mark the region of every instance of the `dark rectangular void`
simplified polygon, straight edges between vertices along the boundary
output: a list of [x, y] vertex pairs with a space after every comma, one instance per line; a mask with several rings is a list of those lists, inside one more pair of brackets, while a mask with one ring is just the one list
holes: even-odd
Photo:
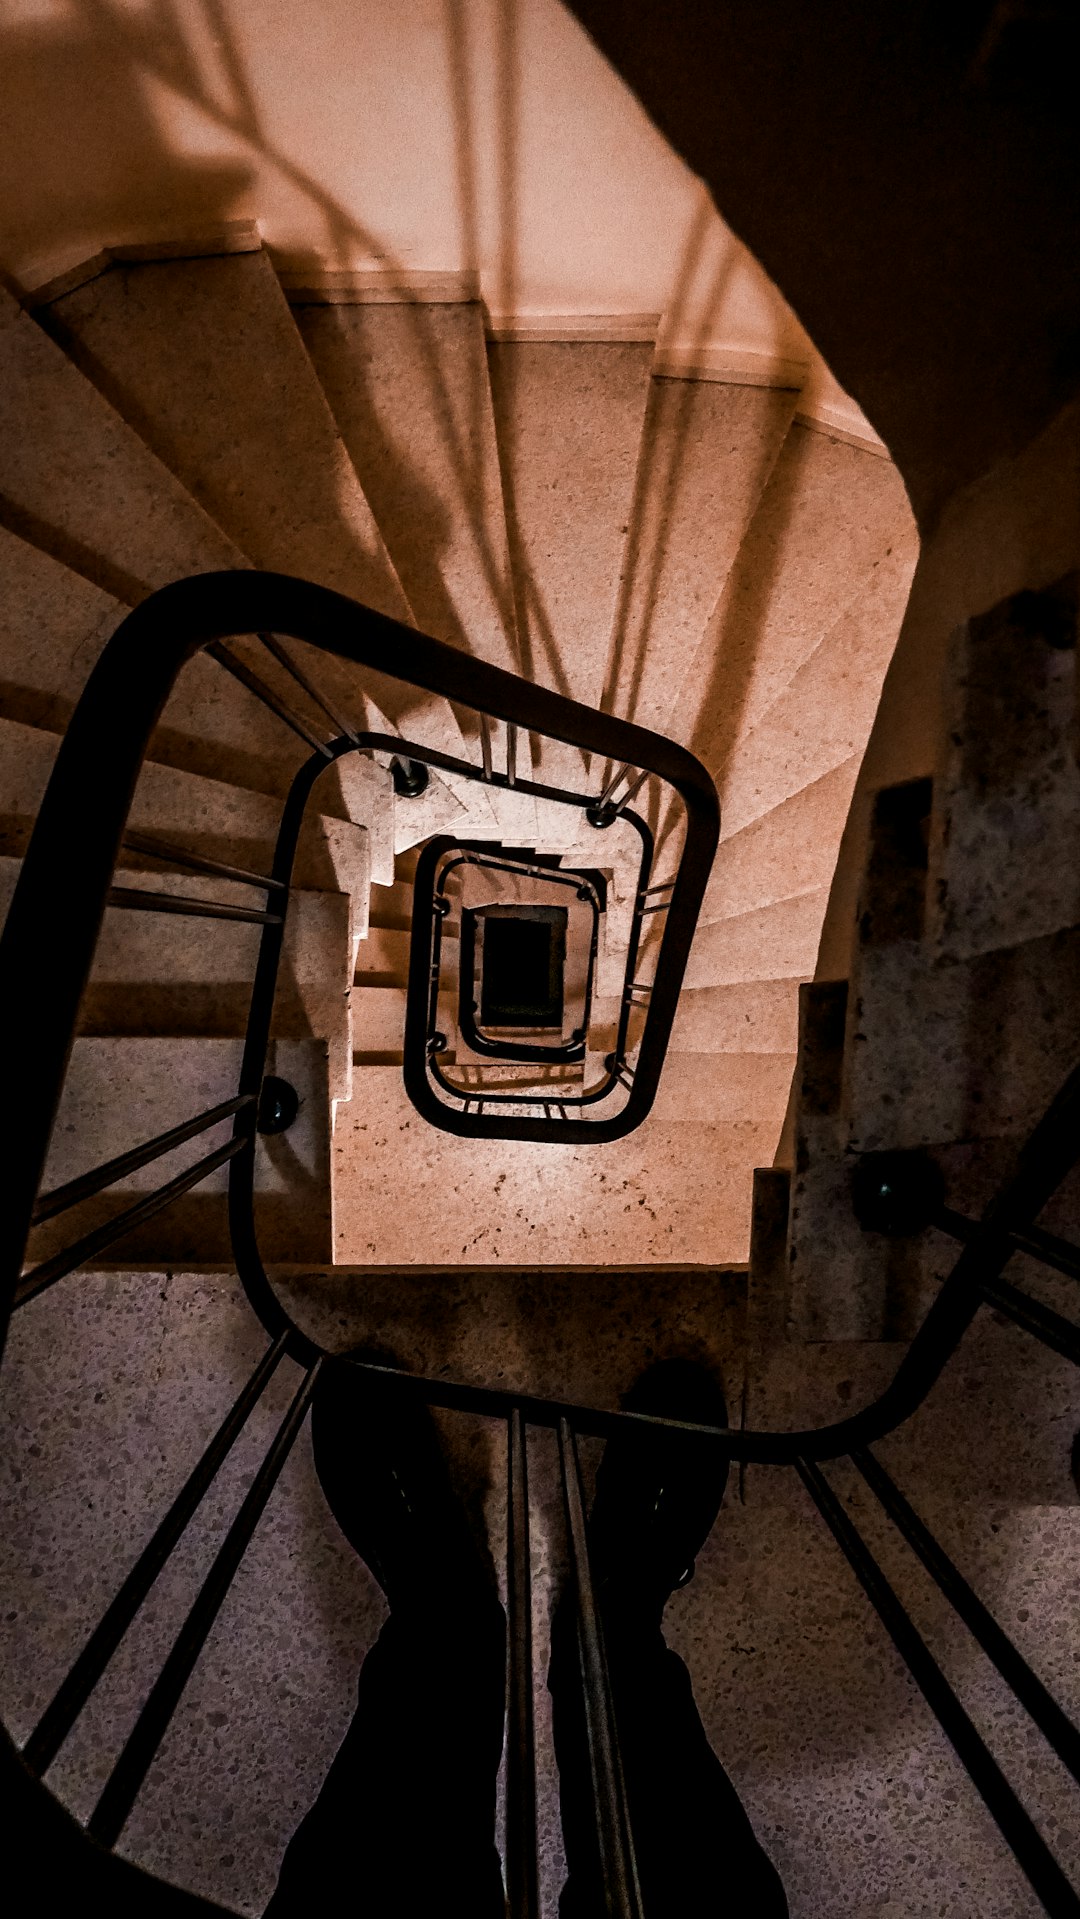
[[563, 1017], [563, 986], [566, 943], [567, 911], [562, 908], [518, 907], [511, 912], [487, 911], [482, 915], [481, 984], [480, 1024], [498, 1028], [561, 1028]]

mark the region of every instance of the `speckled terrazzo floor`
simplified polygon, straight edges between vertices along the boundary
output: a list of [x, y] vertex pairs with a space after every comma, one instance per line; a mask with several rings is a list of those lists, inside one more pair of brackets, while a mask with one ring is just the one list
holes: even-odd
[[[794, 1919], [1032, 1919], [1039, 1909], [804, 1496], [781, 1480], [739, 1502], [736, 1477], [694, 1581], [670, 1603], [667, 1636], [689, 1662], [706, 1727], [786, 1881]], [[254, 1363], [263, 1341], [234, 1282], [202, 1277], [88, 1274], [44, 1296], [16, 1320], [0, 1380], [3, 1715], [23, 1739], [142, 1541]], [[304, 1434], [296, 1447], [123, 1838], [123, 1849], [158, 1872], [252, 1916], [263, 1909], [288, 1835], [311, 1800], [349, 1718], [357, 1665], [384, 1617], [381, 1596], [326, 1514]], [[1073, 1627], [1080, 1584], [1080, 1512], [1062, 1480], [1023, 1484], [1042, 1504], [1010, 1502], [999, 1483], [962, 1470], [980, 1451], [967, 1389], [992, 1382], [986, 1352], [953, 1400], [956, 1448], [939, 1496], [920, 1493], [921, 1510], [1068, 1710], [1080, 1708], [1080, 1666]], [[657, 1342], [727, 1355], [729, 1392], [737, 1384], [740, 1275], [659, 1275], [633, 1335], [620, 1322], [618, 1295], [641, 1275], [607, 1275], [607, 1339], [582, 1337], [600, 1302], [589, 1275], [569, 1275], [553, 1290], [523, 1278], [521, 1304], [500, 1323], [495, 1297], [459, 1280], [428, 1357], [481, 1367], [492, 1341], [507, 1337], [507, 1379], [539, 1379], [544, 1314], [563, 1336], [545, 1363], [569, 1368], [568, 1389], [608, 1397]], [[295, 1368], [284, 1366], [224, 1474], [199, 1530], [177, 1556], [50, 1776], [55, 1791], [83, 1817], [90, 1812], [106, 1770], [296, 1382]], [[1068, 1865], [1080, 1865], [1080, 1836], [1067, 1784], [923, 1579], [906, 1569], [861, 1496], [859, 1516], [973, 1714]], [[562, 1862], [544, 1714], [543, 1614], [564, 1562], [553, 1442], [541, 1432], [531, 1440], [545, 1919], [553, 1919]], [[501, 1556], [504, 1459], [499, 1428], [455, 1417], [451, 1453], [497, 1561]], [[391, 1297], [366, 1276], [363, 1291], [372, 1327], [388, 1344], [395, 1330]], [[348, 1275], [317, 1306], [346, 1335]], [[830, 1470], [843, 1496], [855, 1495], [854, 1474]]]

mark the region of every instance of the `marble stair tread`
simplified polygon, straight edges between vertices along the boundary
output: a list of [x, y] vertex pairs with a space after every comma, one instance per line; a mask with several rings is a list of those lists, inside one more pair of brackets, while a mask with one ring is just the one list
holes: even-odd
[[348, 818], [367, 830], [371, 852], [371, 882], [381, 887], [393, 885], [394, 877], [396, 799], [390, 770], [361, 753], [348, 753], [338, 759], [326, 779], [336, 781]]
[[[267, 255], [258, 251], [188, 259], [113, 264], [104, 274], [36, 309], [36, 318], [253, 565], [313, 580], [402, 621], [411, 618], [406, 600]], [[305, 649], [305, 663], [340, 698], [364, 687], [399, 729], [414, 728], [436, 746], [461, 741], [447, 703]]]
[[[131, 828], [189, 850], [255, 872], [269, 873], [279, 826], [280, 803], [269, 796], [146, 760], [141, 770], [130, 813]], [[60, 745], [60, 735], [0, 718], [0, 852], [20, 857], [24, 852]], [[293, 883], [319, 890], [352, 892], [357, 899], [366, 893], [368, 866], [366, 830], [347, 821], [322, 818], [311, 808], [301, 836]], [[121, 855], [121, 866], [147, 864], [145, 855]]]
[[[0, 526], [0, 695], [4, 717], [63, 732], [99, 655], [129, 609], [124, 604], [43, 549]], [[150, 759], [275, 794], [285, 791], [305, 751], [263, 703], [212, 660], [200, 655], [187, 664], [168, 700], [149, 748]]]
[[372, 925], [357, 949], [356, 970], [356, 982], [366, 981], [383, 985], [393, 984], [403, 987], [407, 984], [411, 935], [408, 929]]
[[[243, 1049], [240, 1038], [136, 1037], [76, 1037], [41, 1190], [51, 1190], [235, 1095]], [[285, 1134], [258, 1139], [255, 1168], [256, 1222], [263, 1256], [286, 1260], [325, 1257], [329, 1202], [329, 1103], [326, 1041], [281, 1039], [271, 1042], [267, 1071], [293, 1083], [301, 1099], [298, 1117]], [[106, 1252], [104, 1264], [233, 1265], [225, 1203], [228, 1170], [225, 1166]], [[170, 1180], [230, 1138], [232, 1121], [225, 1122], [121, 1179], [114, 1186], [34, 1229], [27, 1257], [32, 1261], [44, 1259]]]
[[718, 779], [726, 829], [737, 830], [843, 764], [861, 759], [877, 712], [884, 681], [900, 631], [914, 564], [914, 534], [907, 540], [897, 538], [891, 555], [883, 558], [846, 609], [775, 700], [739, 738]]
[[774, 1052], [791, 1055], [795, 1051], [797, 1040], [798, 981], [788, 978], [765, 978], [731, 985], [715, 985], [694, 989], [683, 988], [673, 1024], [670, 1046], [671, 1052]]
[[[652, 348], [648, 343], [496, 341], [488, 351], [524, 672], [539, 683], [593, 707], [600, 706], [607, 666], [607, 652], [648, 394]], [[584, 761], [578, 750], [550, 740], [540, 744], [540, 767], [546, 777], [573, 790], [582, 784]]]
[[821, 887], [704, 925], [699, 925], [688, 957], [684, 991], [782, 977], [807, 978], [814, 972], [828, 889]]
[[[258, 924], [115, 907], [106, 909], [79, 1015], [79, 1033], [88, 1037], [232, 1037], [246, 1034], [262, 930]], [[330, 1097], [349, 1098], [352, 1054], [349, 1001], [354, 944], [352, 900], [349, 894], [292, 889], [271, 1029], [276, 1038], [318, 1038], [328, 1043]], [[120, 881], [129, 889], [242, 907], [261, 906], [263, 896], [242, 884], [197, 875], [124, 869]], [[5, 918], [22, 862], [0, 856], [0, 927]]]
[[6, 524], [127, 604], [135, 604], [158, 586], [192, 573], [242, 565], [240, 552], [133, 430], [0, 285], [0, 486]]
[[962, 625], [953, 635], [946, 663], [928, 889], [928, 936], [939, 957], [961, 959], [1080, 923], [1080, 883], [1075, 852], [1080, 826], [1080, 769], [1076, 751], [1078, 687], [1074, 589], [1069, 594], [1073, 644], [1050, 645], [1039, 626], [1056, 596], [1051, 592], [1023, 594]]
[[756, 1124], [778, 1139], [788, 1100], [795, 1054], [738, 1052], [728, 1053], [712, 1052], [696, 1053], [670, 1053], [664, 1065], [652, 1112], [659, 1119], [709, 1124]]
[[664, 733], [676, 694], [688, 672], [696, 671], [699, 648], [789, 431], [796, 393], [715, 382], [653, 378], [643, 426], [604, 683], [604, 709]]
[[[352, 1057], [357, 1073], [389, 1064], [401, 1067], [406, 1015], [407, 993], [405, 984], [371, 984], [361, 974], [354, 985], [351, 997]], [[445, 1063], [457, 1058], [456, 985], [450, 982], [440, 994], [438, 1025], [449, 1043], [439, 1057]]]
[[293, 304], [293, 316], [420, 630], [500, 667], [520, 671], [495, 426], [488, 378], [483, 313], [480, 303], [427, 304], [415, 299], [401, 302]]
[[665, 729], [686, 742], [719, 778], [744, 734], [754, 727], [834, 626], [839, 615], [867, 590], [875, 571], [898, 541], [909, 547], [911, 518], [900, 477], [889, 462], [795, 422], [785, 441], [678, 697], [668, 708]]
[[358, 1062], [370, 1057], [385, 1060], [389, 1057], [401, 1060], [405, 1024], [407, 993], [404, 985], [370, 985], [364, 982], [354, 985], [352, 997], [352, 1036], [354, 1060]]
[[351, 1105], [338, 1108], [333, 1147], [335, 1261], [347, 1264], [486, 1264], [491, 1261], [560, 1264], [686, 1262], [708, 1265], [746, 1260], [753, 1170], [769, 1129], [752, 1125], [689, 1127], [648, 1118], [632, 1135], [599, 1151], [585, 1143], [534, 1144], [452, 1137], [426, 1125], [406, 1098], [398, 1066], [357, 1068]]
[[[699, 927], [768, 906], [777, 900], [831, 885], [840, 843], [859, 770], [859, 756], [854, 756], [770, 809], [763, 816], [721, 838], [702, 903]], [[728, 825], [725, 813], [722, 830]]]

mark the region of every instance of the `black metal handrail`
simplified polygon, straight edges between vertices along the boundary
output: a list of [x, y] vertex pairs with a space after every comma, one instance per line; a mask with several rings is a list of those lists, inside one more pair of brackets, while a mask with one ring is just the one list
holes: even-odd
[[[249, 1020], [236, 1097], [40, 1198], [39, 1188], [78, 1013], [121, 844], [139, 846], [126, 821], [137, 776], [159, 713], [180, 668], [200, 648], [246, 632], [286, 633], [360, 664], [393, 669], [416, 684], [528, 731], [543, 730], [619, 765], [594, 808], [600, 818], [626, 814], [639, 767], [667, 781], [686, 802], [691, 827], [677, 875], [638, 888], [638, 921], [670, 890], [655, 986], [630, 978], [626, 1003], [649, 999], [654, 1048], [662, 1057], [716, 834], [715, 793], [696, 761], [669, 742], [559, 699], [304, 582], [244, 573], [206, 576], [165, 589], [128, 617], [102, 656], [61, 746], [0, 945], [0, 1002], [9, 1023], [5, 1206], [0, 1216], [3, 1332], [12, 1311], [226, 1161], [230, 1226], [238, 1275], [269, 1337], [266, 1351], [17, 1757], [5, 1750], [13, 1795], [26, 1810], [26, 1831], [56, 1835], [56, 1866], [83, 1895], [97, 1873], [118, 1912], [149, 1911], [146, 1878], [133, 1887], [131, 1868], [110, 1855], [303, 1423], [326, 1352], [292, 1321], [259, 1255], [254, 1187], [256, 1129], [293, 866], [302, 819], [316, 778], [335, 757], [360, 749], [404, 752], [400, 739], [346, 728], [300, 768], [284, 804], [272, 872], [264, 877], [143, 839], [140, 851], [263, 888], [282, 910], [263, 913]], [[1016, 1251], [1076, 1274], [1080, 1249], [1039, 1227], [1039, 1214], [1080, 1158], [1080, 1067], [1020, 1151], [1013, 1172], [977, 1222], [941, 1208], [938, 1221], [962, 1242], [957, 1261], [884, 1393], [852, 1415], [823, 1427], [784, 1432], [708, 1427], [358, 1363], [355, 1371], [436, 1406], [478, 1413], [507, 1425], [510, 1646], [507, 1877], [514, 1919], [534, 1919], [537, 1908], [526, 1431], [543, 1426], [558, 1436], [593, 1771], [593, 1795], [609, 1911], [620, 1919], [640, 1919], [641, 1902], [600, 1619], [592, 1591], [576, 1439], [631, 1428], [672, 1432], [741, 1460], [784, 1466], [801, 1479], [1049, 1914], [1076, 1919], [1080, 1902], [821, 1469], [825, 1461], [849, 1459], [1075, 1779], [1080, 1745], [1076, 1729], [869, 1450], [917, 1411], [980, 1310], [990, 1305], [1053, 1350], [1080, 1361], [1080, 1331], [1002, 1277]], [[85, 1838], [72, 1833], [40, 1782], [202, 1502], [283, 1358], [298, 1364], [304, 1375], [109, 1777]], [[97, 1232], [24, 1275], [29, 1228], [231, 1116], [233, 1139]], [[495, 1134], [566, 1139], [566, 1120], [501, 1122], [477, 1115]], [[547, 794], [518, 778], [511, 733], [506, 774], [493, 771], [487, 721], [482, 779]], [[157, 1886], [160, 1911], [209, 1912], [207, 1903]], [[408, 743], [408, 757], [456, 771], [459, 762]], [[640, 1065], [628, 1092], [647, 1103], [652, 1091]], [[35, 1034], [34, 1058], [15, 1043], [24, 1030]]]
[[[475, 930], [473, 913], [465, 910], [461, 918], [459, 965], [459, 1031], [470, 1051], [501, 1061], [542, 1065], [575, 1062], [584, 1058], [598, 948], [602, 876], [582, 870], [547, 867], [505, 856], [493, 857], [484, 842], [458, 843], [455, 855], [441, 863], [433, 891], [431, 920], [428, 934], [431, 944], [432, 992], [429, 1001], [427, 1046], [430, 1054], [435, 1051], [439, 989], [439, 964], [444, 944], [442, 934], [452, 904], [446, 888], [452, 874], [465, 864], [486, 871], [519, 875], [541, 883], [567, 886], [593, 907], [583, 1014], [579, 1030], [569, 1039], [542, 1045], [491, 1039], [480, 1030], [476, 1017], [477, 1005], [466, 983], [472, 981], [475, 964]], [[415, 907], [424, 889], [414, 888], [413, 941], [423, 940], [424, 927]]]
[[[447, 875], [458, 865], [462, 843], [447, 834], [430, 841], [417, 861], [403, 1057], [404, 1083], [417, 1110], [442, 1128], [464, 1134], [476, 1131], [461, 1106], [477, 1098], [478, 1088], [466, 1088], [450, 1078], [438, 1064], [438, 1003], [445, 918], [443, 889]], [[547, 1103], [565, 1113], [603, 1102], [621, 1079], [631, 1005], [628, 979], [622, 995], [615, 1047], [601, 1080], [588, 1090], [539, 1094], [535, 1089], [502, 1092], [482, 1088], [483, 1103], [502, 1110]], [[604, 1140], [620, 1136], [649, 1111], [663, 1060], [655, 1040], [656, 1029], [647, 1026], [634, 1076], [641, 1079], [634, 1104], [622, 1102], [615, 1119], [591, 1123], [585, 1137]], [[501, 1043], [497, 1054], [502, 1060], [552, 1064], [585, 1056], [584, 1040], [579, 1046], [544, 1049]], [[545, 1118], [542, 1131], [532, 1131], [532, 1121], [520, 1122], [507, 1137], [550, 1138], [551, 1121]], [[544, 877], [579, 887], [587, 875], [571, 872], [545, 872]], [[595, 964], [597, 931], [594, 923], [586, 1001], [588, 1007]], [[627, 973], [637, 964], [636, 928], [628, 942]], [[642, 821], [644, 863], [651, 856], [652, 836]], [[476, 1044], [467, 1020], [462, 1022], [463, 1037], [470, 1046]], [[515, 870], [515, 862], [484, 860], [483, 864]], [[480, 847], [466, 844], [466, 857], [479, 856]], [[434, 1095], [436, 1088], [456, 1104], [448, 1105]], [[465, 954], [459, 959], [464, 977]], [[531, 871], [523, 862], [516, 870]]]

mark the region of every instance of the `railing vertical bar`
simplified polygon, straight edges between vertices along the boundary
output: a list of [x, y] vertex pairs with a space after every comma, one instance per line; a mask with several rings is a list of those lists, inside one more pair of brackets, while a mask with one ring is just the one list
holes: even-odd
[[631, 769], [632, 762], [625, 762], [620, 765], [603, 789], [596, 804], [598, 809], [604, 808], [609, 802], [612, 795], [624, 777]]
[[135, 1616], [204, 1497], [285, 1352], [291, 1333], [283, 1330], [261, 1359], [96, 1627], [23, 1748], [23, 1761], [39, 1775], [48, 1769]]
[[981, 1289], [986, 1303], [1007, 1316], [1019, 1327], [1074, 1364], [1080, 1366], [1080, 1330], [1061, 1315], [1031, 1298], [1002, 1276], [985, 1280]]
[[205, 652], [243, 685], [285, 724], [308, 745], [328, 759], [332, 757], [327, 746], [260, 677], [233, 655], [219, 641], [205, 647]]
[[1080, 1919], [1080, 1899], [1005, 1777], [888, 1580], [819, 1468], [807, 1459], [795, 1461], [801, 1479], [888, 1632], [907, 1667], [1001, 1831], [1013, 1855], [1052, 1919]]
[[288, 650], [273, 634], [261, 631], [258, 636], [261, 643], [309, 696], [341, 734], [357, 745], [359, 736], [355, 728], [335, 707], [316, 684], [299, 665]]
[[630, 783], [622, 797], [614, 808], [612, 818], [618, 818], [635, 796], [645, 782], [650, 777], [648, 768], [639, 772], [636, 778]]
[[506, 731], [507, 784], [511, 787], [516, 786], [517, 768], [517, 754], [518, 732], [517, 725], [507, 722]]
[[532, 1611], [526, 1427], [521, 1409], [515, 1407], [508, 1418], [508, 1485], [507, 1588], [509, 1627], [508, 1656], [508, 1729], [506, 1797], [506, 1879], [510, 1919], [537, 1919], [539, 1902], [533, 1701]]
[[246, 1136], [234, 1136], [230, 1141], [203, 1158], [164, 1186], [36, 1267], [18, 1283], [12, 1309], [20, 1308], [62, 1278], [147, 1221], [243, 1150], [250, 1143]]
[[568, 1539], [576, 1593], [578, 1630], [590, 1764], [606, 1907], [611, 1919], [642, 1919], [641, 1896], [625, 1794], [612, 1698], [604, 1653], [601, 1624], [593, 1590], [586, 1537], [583, 1491], [575, 1437], [568, 1420], [561, 1418], [558, 1427], [559, 1454]]
[[86, 1829], [92, 1838], [105, 1847], [113, 1847], [121, 1833], [252, 1536], [306, 1416], [323, 1362], [320, 1356], [308, 1370], [272, 1442], [121, 1753]]
[[873, 1454], [866, 1450], [853, 1452], [851, 1459], [874, 1495], [921, 1560], [953, 1608], [965, 1624], [1072, 1776], [1080, 1783], [1080, 1733], [1066, 1715]]
[[493, 775], [493, 762], [492, 741], [490, 721], [485, 713], [479, 714], [481, 751], [482, 757], [483, 781], [491, 783]]
[[175, 1149], [179, 1145], [233, 1116], [239, 1111], [256, 1104], [255, 1095], [239, 1095], [147, 1141], [143, 1145], [100, 1165], [95, 1169], [43, 1194], [35, 1204], [32, 1218], [36, 1225], [96, 1194], [117, 1180]]

